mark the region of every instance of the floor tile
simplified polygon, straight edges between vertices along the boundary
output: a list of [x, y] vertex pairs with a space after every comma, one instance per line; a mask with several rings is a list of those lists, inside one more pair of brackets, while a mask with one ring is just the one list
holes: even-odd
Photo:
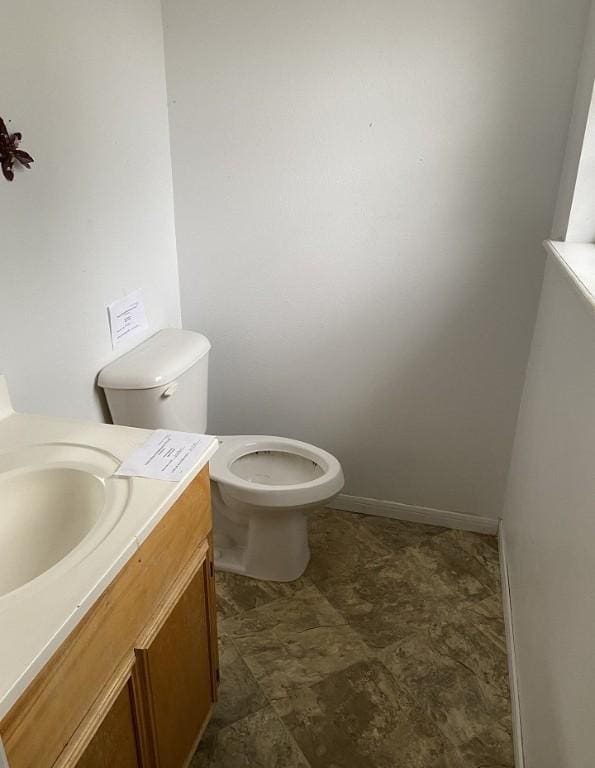
[[313, 768], [352, 768], [368, 766], [375, 768], [425, 768], [438, 758], [449, 746], [442, 733], [425, 718], [423, 711], [413, 701], [398, 690], [392, 677], [379, 661], [364, 661], [332, 674], [315, 684], [295, 692], [287, 702], [288, 706], [283, 719]]
[[471, 553], [462, 546], [458, 532], [450, 530], [431, 538], [414, 549], [420, 561], [420, 567], [425, 573], [434, 575], [443, 585], [448, 590], [459, 599], [482, 599], [490, 595], [499, 588], [499, 582], [491, 566], [477, 557], [475, 552]]
[[417, 546], [432, 537], [443, 533], [447, 530], [443, 527], [415, 523], [376, 516], [362, 516], [360, 523], [365, 529], [377, 537], [393, 551], [409, 546]]
[[227, 620], [222, 623], [225, 632], [231, 637], [253, 675], [269, 700], [274, 702], [285, 697], [293, 689], [316, 682], [328, 675], [368, 656], [369, 652], [361, 638], [315, 587], [305, 587], [290, 598], [284, 598]]
[[289, 597], [308, 583], [308, 580], [300, 579], [290, 583], [268, 582], [249, 578], [232, 573], [217, 571], [216, 576], [217, 604], [220, 618], [227, 618], [269, 603], [283, 597]]
[[[484, 615], [477, 610], [478, 603], [470, 601], [464, 604], [440, 609], [439, 618], [430, 624], [427, 631], [427, 636], [434, 648], [438, 649], [452, 659], [470, 669], [476, 677], [492, 690], [496, 691], [504, 703], [505, 711], [509, 709], [508, 665], [505, 644], [502, 637], [495, 639], [491, 619], [486, 619]], [[483, 601], [479, 605], [480, 609], [487, 601]]]
[[[428, 764], [427, 768], [514, 768], [514, 759], [511, 740], [509, 734], [501, 733], [498, 739], [494, 737], [494, 729], [490, 727], [485, 732], [463, 744], [457, 747], [453, 746], [447, 748], [436, 762]], [[496, 732], [500, 730], [498, 725]]]
[[306, 585], [289, 597], [283, 597], [224, 620], [220, 623], [223, 633], [230, 636], [240, 645], [243, 641], [250, 643], [252, 638], [256, 638], [263, 632], [274, 633], [281, 637], [291, 637], [296, 633], [320, 626], [346, 624], [341, 616], [328, 602], [314, 585]]
[[[381, 648], [423, 630], [445, 601], [456, 601], [459, 596], [458, 588], [448, 585], [434, 567], [427, 566], [428, 554], [420, 554], [418, 547], [406, 547], [383, 559], [378, 563], [367, 563], [349, 578], [330, 577], [316, 582], [319, 590], [371, 648]], [[478, 582], [477, 589], [482, 589]]]
[[469, 556], [473, 558], [481, 567], [485, 573], [479, 578], [493, 591], [500, 591], [500, 571], [499, 562], [498, 541], [496, 536], [486, 535], [466, 531], [454, 530], [449, 530], [444, 538], [453, 542]]
[[467, 603], [465, 608], [469, 615], [469, 621], [476, 626], [485, 634], [500, 648], [503, 653], [506, 653], [505, 625], [503, 616], [502, 595], [500, 589], [498, 592], [480, 601], [475, 601]]
[[247, 665], [236, 649], [231, 639], [226, 636], [221, 636], [219, 641], [220, 681], [217, 704], [210, 725], [211, 730], [215, 730], [235, 722], [265, 707], [268, 703], [266, 697], [254, 678]]
[[265, 708], [228, 726], [214, 731], [208, 730], [192, 760], [189, 768], [309, 768], [308, 763], [291, 735], [271, 708]]
[[480, 630], [465, 624], [462, 632], [462, 625], [452, 622], [437, 621], [429, 631], [384, 649], [378, 656], [392, 673], [396, 683], [403, 691], [417, 698], [428, 720], [434, 723], [454, 746], [463, 745], [488, 733], [493, 735], [495, 751], [499, 743], [504, 756], [510, 744], [510, 705], [507, 676], [506, 657]]
[[364, 516], [326, 509], [313, 513], [309, 520], [309, 535], [311, 550], [311, 559], [305, 575], [316, 583], [330, 578], [352, 580], [360, 567], [379, 562], [391, 553], [391, 548], [361, 524]]

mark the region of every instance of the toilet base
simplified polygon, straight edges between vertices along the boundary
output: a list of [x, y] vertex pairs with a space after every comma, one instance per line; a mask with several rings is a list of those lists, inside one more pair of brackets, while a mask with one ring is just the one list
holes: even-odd
[[297, 566], [291, 572], [286, 567], [283, 572], [270, 570], [265, 567], [252, 569], [245, 563], [245, 549], [241, 547], [217, 547], [215, 544], [215, 566], [218, 571], [229, 572], [260, 580], [278, 582], [289, 582], [294, 581], [299, 578], [305, 571], [310, 559], [309, 551], [303, 564]]
[[217, 569], [268, 581], [289, 582], [298, 579], [304, 572], [310, 560], [310, 551], [308, 541], [308, 524], [305, 509], [272, 509], [243, 504], [226, 498], [224, 503], [216, 483], [212, 483], [212, 494], [214, 525], [214, 543], [215, 565]]

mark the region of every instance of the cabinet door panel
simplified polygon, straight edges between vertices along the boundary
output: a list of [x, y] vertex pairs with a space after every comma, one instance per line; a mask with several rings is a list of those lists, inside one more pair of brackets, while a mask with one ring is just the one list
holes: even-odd
[[148, 702], [148, 720], [151, 728], [155, 763], [160, 768], [182, 768], [186, 763], [210, 714], [214, 699], [211, 663], [210, 619], [208, 594], [209, 580], [209, 561], [205, 559], [193, 576], [163, 623], [146, 646], [136, 651], [144, 700]]
[[110, 708], [98, 729], [76, 764], [76, 768], [137, 768], [140, 764], [138, 756], [135, 734], [135, 726], [130, 686], [128, 682], [122, 690]]

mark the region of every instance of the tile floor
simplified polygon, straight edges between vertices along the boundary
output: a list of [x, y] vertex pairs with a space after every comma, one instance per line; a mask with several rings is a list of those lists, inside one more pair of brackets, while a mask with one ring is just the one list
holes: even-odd
[[312, 560], [303, 578], [291, 584], [273, 584], [222, 573], [217, 574], [222, 684], [214, 715], [190, 768], [510, 768], [513, 764], [508, 682], [496, 538], [481, 535], [325, 509], [310, 516]]

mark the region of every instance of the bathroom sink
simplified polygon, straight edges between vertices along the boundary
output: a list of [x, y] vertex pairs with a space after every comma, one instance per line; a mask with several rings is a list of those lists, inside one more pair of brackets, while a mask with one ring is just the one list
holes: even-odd
[[55, 570], [59, 565], [78, 562], [101, 542], [118, 521], [126, 505], [129, 481], [111, 476], [119, 461], [115, 457], [93, 448], [63, 444], [30, 446], [17, 453], [0, 455], [0, 599]]

